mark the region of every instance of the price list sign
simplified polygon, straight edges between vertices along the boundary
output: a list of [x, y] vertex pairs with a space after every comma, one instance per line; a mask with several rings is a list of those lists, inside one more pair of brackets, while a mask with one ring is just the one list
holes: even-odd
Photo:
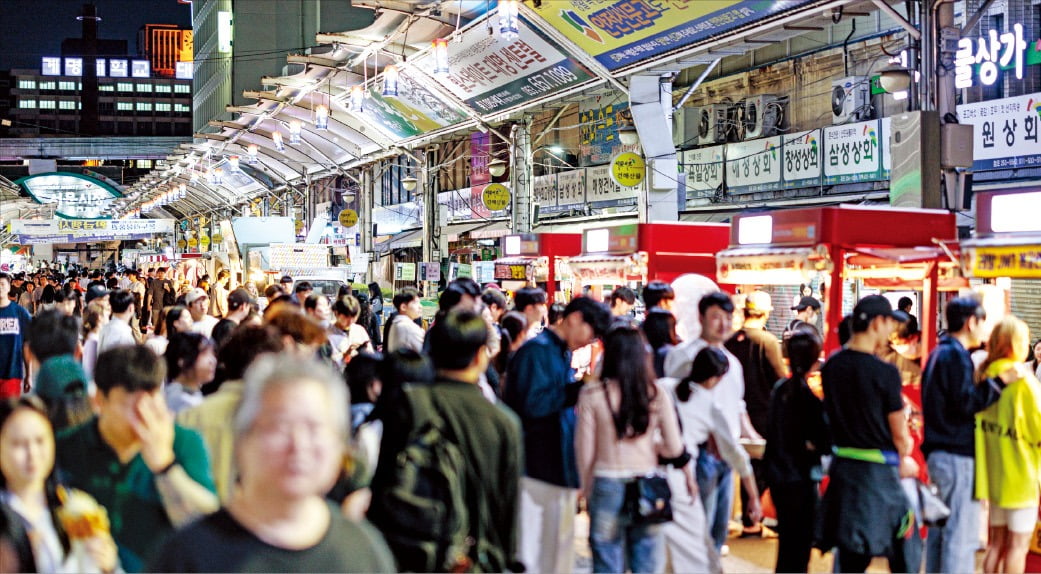
[[824, 151], [824, 185], [839, 184], [881, 180], [881, 154], [880, 123], [876, 120], [823, 128]]
[[694, 149], [683, 152], [682, 160], [685, 176], [685, 186], [687, 198], [711, 196], [723, 185], [724, 164], [723, 157], [724, 145]]
[[749, 141], [730, 144], [726, 145], [726, 177], [727, 189], [734, 193], [750, 193], [780, 189], [782, 185], [781, 178], [781, 136], [776, 136]]
[[961, 105], [957, 107], [958, 116], [961, 123], [974, 125], [973, 142], [974, 161], [973, 169], [979, 171], [1041, 166], [1041, 144], [1038, 139], [1041, 126], [1041, 92], [979, 103]]
[[822, 172], [822, 161], [821, 144], [822, 136], [821, 129], [783, 136], [782, 170], [785, 188], [799, 188], [819, 185]]

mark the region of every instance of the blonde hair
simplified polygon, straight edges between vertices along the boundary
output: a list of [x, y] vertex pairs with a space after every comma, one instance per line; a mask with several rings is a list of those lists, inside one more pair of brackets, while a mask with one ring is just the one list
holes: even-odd
[[978, 372], [978, 377], [983, 377], [990, 365], [1001, 359], [1010, 359], [1016, 362], [1025, 362], [1031, 350], [1029, 328], [1025, 322], [1015, 316], [1009, 315], [999, 321], [994, 327], [988, 340], [987, 347], [987, 356], [985, 360], [980, 366]]

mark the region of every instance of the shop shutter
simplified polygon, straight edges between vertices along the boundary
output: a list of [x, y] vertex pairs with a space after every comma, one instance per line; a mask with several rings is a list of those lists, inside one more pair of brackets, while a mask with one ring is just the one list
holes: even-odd
[[1041, 335], [1041, 280], [1013, 279], [1011, 283], [1011, 304], [1013, 314], [1023, 320], [1029, 325], [1031, 334], [1034, 339]]

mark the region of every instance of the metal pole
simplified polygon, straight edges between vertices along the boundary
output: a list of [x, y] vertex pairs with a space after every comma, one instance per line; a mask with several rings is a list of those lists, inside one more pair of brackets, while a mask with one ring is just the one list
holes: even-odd
[[530, 115], [525, 115], [524, 120], [516, 126], [514, 137], [515, 145], [514, 151], [511, 155], [513, 179], [513, 194], [511, 214], [512, 233], [530, 233], [532, 229], [532, 213], [533, 205], [531, 195], [533, 187], [533, 173], [532, 168], [533, 156], [530, 133]]

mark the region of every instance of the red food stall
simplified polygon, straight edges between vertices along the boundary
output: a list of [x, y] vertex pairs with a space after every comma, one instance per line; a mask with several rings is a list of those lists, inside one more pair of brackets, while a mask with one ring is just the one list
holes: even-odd
[[714, 279], [716, 270], [714, 255], [720, 250], [726, 248], [730, 231], [730, 225], [713, 223], [636, 223], [619, 226], [590, 229], [583, 231], [581, 255], [570, 258], [569, 264], [578, 284], [583, 286], [602, 285], [623, 285], [634, 281], [643, 284], [653, 280], [669, 282], [686, 273], [697, 273]]
[[501, 240], [501, 251], [504, 257], [494, 261], [494, 278], [502, 283], [503, 287], [512, 290], [527, 284], [544, 285], [549, 302], [555, 301], [555, 295], [558, 289], [558, 283], [571, 277], [567, 269], [567, 258], [581, 253], [582, 235], [575, 233], [543, 233], [541, 234], [519, 234], [504, 236]]
[[842, 318], [845, 290], [843, 281], [861, 279], [865, 286], [882, 289], [913, 288], [923, 290], [921, 313], [922, 349], [924, 358], [935, 344], [938, 290], [964, 284], [955, 275], [955, 262], [951, 260], [949, 245], [958, 241], [955, 217], [950, 211], [849, 206], [838, 206], [758, 212], [735, 216], [731, 228], [729, 248], [717, 254], [717, 276], [719, 282], [740, 285], [798, 285], [819, 272], [828, 286], [822, 303], [825, 322], [825, 354], [839, 348], [837, 326]]

